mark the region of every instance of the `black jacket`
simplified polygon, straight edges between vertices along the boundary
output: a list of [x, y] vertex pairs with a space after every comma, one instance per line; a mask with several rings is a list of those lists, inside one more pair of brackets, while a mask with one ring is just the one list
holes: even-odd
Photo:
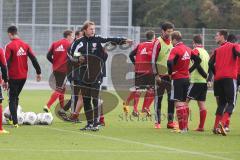
[[102, 69], [107, 58], [107, 55], [104, 49], [102, 44], [104, 43], [111, 42], [118, 44], [122, 44], [126, 41], [125, 40], [124, 38], [104, 38], [96, 35], [92, 37], [87, 37], [85, 36], [75, 41], [72, 45], [69, 52], [69, 60], [74, 64], [79, 64], [79, 54], [80, 54], [85, 57], [85, 61], [84, 63], [80, 65], [79, 74], [75, 75], [76, 76], [72, 78], [74, 79], [78, 79], [84, 84], [98, 83], [101, 80], [102, 76]]

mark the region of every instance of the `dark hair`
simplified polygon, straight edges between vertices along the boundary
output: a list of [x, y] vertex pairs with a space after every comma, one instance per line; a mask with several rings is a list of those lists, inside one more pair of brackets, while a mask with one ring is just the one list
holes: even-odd
[[76, 32], [75, 30], [75, 36], [79, 36], [82, 31], [81, 30], [77, 30]]
[[71, 30], [65, 30], [63, 33], [63, 37], [66, 38], [74, 32]]
[[155, 34], [155, 32], [151, 30], [149, 31], [148, 31], [145, 33], [147, 40], [152, 40], [154, 38]]
[[8, 26], [7, 32], [13, 34], [11, 35], [16, 35], [18, 32], [18, 30], [16, 26], [10, 26], [9, 28]]
[[226, 41], [228, 37], [228, 32], [225, 30], [222, 30], [218, 31], [219, 34], [225, 37], [224, 38]]
[[182, 35], [180, 31], [175, 31], [171, 34], [172, 40], [176, 39], [174, 40], [181, 41], [182, 39]]
[[227, 40], [228, 42], [235, 43], [238, 41], [237, 37], [233, 34], [229, 34]]
[[196, 44], [202, 44], [202, 37], [199, 35], [195, 35], [193, 38], [193, 42]]
[[161, 25], [161, 29], [165, 31], [169, 29], [174, 29], [174, 25], [170, 22], [165, 22]]

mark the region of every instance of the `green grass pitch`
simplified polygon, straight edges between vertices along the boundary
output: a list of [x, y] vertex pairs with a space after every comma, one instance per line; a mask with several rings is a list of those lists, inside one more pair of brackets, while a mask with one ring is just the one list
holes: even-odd
[[[232, 121], [230, 126], [231, 130], [230, 134], [226, 137], [213, 135], [211, 131], [214, 121], [214, 114], [216, 107], [215, 100], [212, 93], [208, 93], [207, 102], [208, 113], [205, 127], [206, 131], [202, 133], [191, 131], [197, 127], [199, 119], [198, 110], [196, 102], [191, 102], [190, 106], [192, 111], [189, 134], [181, 134], [171, 133], [166, 127], [166, 120], [162, 122], [162, 129], [158, 130], [153, 128], [154, 121], [143, 119], [129, 119], [128, 120], [122, 118], [122, 102], [120, 99], [119, 106], [105, 116], [106, 126], [98, 132], [82, 132], [78, 129], [84, 126], [86, 122], [79, 124], [75, 124], [64, 122], [56, 118], [51, 126], [21, 126], [20, 128], [14, 129], [9, 126], [4, 126], [6, 130], [10, 131], [10, 135], [0, 135], [0, 160], [66, 160], [82, 160], [86, 159], [97, 160], [139, 160], [143, 159], [152, 160], [158, 160], [162, 159], [167, 160], [196, 160], [225, 159], [223, 160], [239, 159], [240, 155], [240, 116], [239, 109], [240, 105], [239, 101], [232, 117]], [[20, 104], [23, 108], [24, 112], [28, 111], [41, 112], [44, 105], [50, 95], [50, 91], [38, 91], [24, 90], [21, 95], [20, 100]], [[163, 113], [166, 113], [166, 96], [163, 105]], [[7, 100], [4, 100], [4, 106], [6, 106]]]

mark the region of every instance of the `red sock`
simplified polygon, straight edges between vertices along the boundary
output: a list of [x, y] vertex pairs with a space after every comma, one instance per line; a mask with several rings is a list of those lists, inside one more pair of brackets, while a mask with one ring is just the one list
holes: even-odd
[[214, 126], [214, 129], [218, 128], [219, 123], [222, 118], [222, 116], [220, 115], [216, 115]]
[[186, 111], [185, 110], [184, 106], [177, 106], [176, 111], [177, 116], [179, 125], [179, 129], [182, 130], [183, 130], [185, 126], [183, 125], [185, 125], [184, 122], [184, 115]]
[[64, 94], [60, 94], [58, 98], [59, 98], [59, 100], [61, 108], [64, 108]]
[[48, 102], [47, 103], [47, 107], [50, 109], [51, 106], [56, 100], [59, 96], [59, 93], [56, 91], [54, 91], [51, 96]]
[[3, 130], [2, 125], [2, 105], [0, 105], [0, 130]]
[[225, 124], [226, 125], [224, 126], [229, 128], [230, 122], [230, 117], [229, 117]]
[[134, 92], [130, 92], [130, 94], [127, 99], [126, 102], [127, 106], [130, 102], [130, 101], [134, 99], [135, 97], [135, 95], [136, 91], [132, 91]]
[[183, 128], [188, 129], [188, 123], [190, 111], [188, 104], [187, 106], [186, 104], [185, 109], [185, 113], [184, 117], [185, 115], [184, 119], [184, 123], [185, 127]]
[[134, 104], [133, 108], [135, 112], [138, 112], [138, 104], [140, 97], [141, 93], [139, 92], [135, 92], [134, 103]]
[[231, 115], [227, 112], [225, 112], [222, 118], [221, 122], [223, 125], [224, 127], [226, 123], [230, 116]]
[[102, 123], [104, 123], [104, 116], [102, 115], [101, 114], [99, 122], [100, 121]]
[[148, 90], [145, 95], [144, 100], [143, 107], [142, 105], [142, 109], [143, 111], [146, 107], [147, 110], [149, 110], [152, 103], [154, 99], [154, 91], [150, 90]]
[[207, 113], [207, 110], [201, 110], [200, 113], [200, 119], [199, 128], [204, 128], [205, 121]]

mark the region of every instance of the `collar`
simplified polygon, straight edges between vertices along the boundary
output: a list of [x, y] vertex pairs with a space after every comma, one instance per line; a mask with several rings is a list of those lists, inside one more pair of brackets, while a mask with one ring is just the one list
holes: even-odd
[[182, 45], [184, 43], [182, 42], [177, 42], [179, 43], [175, 44], [174, 48], [176, 46]]
[[196, 45], [195, 49], [196, 48], [203, 48], [203, 45]]
[[227, 42], [228, 41], [226, 41], [222, 43], [221, 46], [225, 45]]

